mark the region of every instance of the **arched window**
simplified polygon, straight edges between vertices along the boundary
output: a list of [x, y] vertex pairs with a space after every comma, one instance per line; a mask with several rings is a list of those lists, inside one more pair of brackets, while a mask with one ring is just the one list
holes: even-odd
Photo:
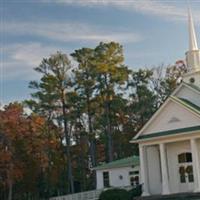
[[178, 162], [181, 163], [185, 163], [192, 162], [192, 153], [188, 152], [184, 152], [186, 153], [182, 153], [178, 155]]

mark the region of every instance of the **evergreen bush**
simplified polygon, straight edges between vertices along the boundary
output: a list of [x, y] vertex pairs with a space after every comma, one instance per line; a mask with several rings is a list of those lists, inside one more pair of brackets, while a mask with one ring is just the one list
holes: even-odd
[[105, 191], [103, 191], [100, 195], [99, 200], [131, 200], [130, 197], [130, 196], [129, 192], [124, 189], [109, 189]]
[[135, 197], [141, 196], [142, 192], [142, 187], [143, 186], [139, 185], [138, 186], [134, 188], [129, 191], [130, 197], [132, 199]]

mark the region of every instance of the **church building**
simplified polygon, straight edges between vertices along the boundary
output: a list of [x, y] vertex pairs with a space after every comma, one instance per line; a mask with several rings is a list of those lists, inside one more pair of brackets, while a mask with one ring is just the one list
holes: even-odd
[[167, 194], [191, 192], [200, 192], [200, 51], [198, 48], [192, 15], [189, 10], [189, 49], [186, 55], [187, 72], [184, 76], [182, 82], [179, 86], [168, 98], [153, 116], [130, 142], [139, 144], [140, 160], [140, 175], [141, 183], [143, 186], [143, 196], [161, 194], [165, 195]]

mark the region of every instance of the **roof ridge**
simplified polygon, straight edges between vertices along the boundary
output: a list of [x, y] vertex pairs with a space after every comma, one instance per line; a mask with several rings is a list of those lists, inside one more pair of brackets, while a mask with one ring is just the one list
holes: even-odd
[[130, 156], [122, 158], [115, 160], [114, 160], [110, 162], [105, 163], [107, 162], [102, 163], [104, 164], [108, 164], [112, 163], [123, 160], [127, 160], [133, 158], [138, 158], [140, 156], [132, 155], [134, 156]]
[[124, 167], [132, 165], [138, 165], [139, 160], [139, 156], [134, 155], [132, 156], [126, 157], [121, 159], [115, 160], [107, 163], [103, 163], [98, 166], [94, 167], [93, 170], [99, 170], [103, 169], [116, 168]]

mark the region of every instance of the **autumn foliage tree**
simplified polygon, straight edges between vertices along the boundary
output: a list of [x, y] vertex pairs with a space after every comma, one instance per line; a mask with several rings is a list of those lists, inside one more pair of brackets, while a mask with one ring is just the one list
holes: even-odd
[[23, 106], [18, 103], [13, 103], [6, 106], [0, 112], [0, 131], [1, 135], [0, 140], [0, 176], [2, 180], [2, 184], [0, 185], [2, 193], [6, 193], [5, 196], [8, 196], [8, 200], [15, 199], [27, 199], [31, 196], [34, 196], [36, 198], [40, 196], [38, 188], [38, 183], [42, 181], [41, 174], [45, 174], [45, 172], [49, 167], [49, 160], [52, 160], [52, 165], [55, 165], [55, 159], [50, 158], [48, 152], [48, 147], [57, 152], [57, 157], [59, 154], [59, 148], [58, 137], [52, 136], [51, 140], [48, 140], [46, 129], [46, 122], [45, 118], [35, 114], [28, 115], [24, 114]]
[[38, 116], [32, 116], [28, 117], [23, 114], [23, 107], [19, 104], [16, 103], [7, 105], [4, 110], [0, 112], [0, 129], [1, 135], [0, 144], [1, 152], [0, 150], [1, 158], [0, 162], [1, 168], [1, 177], [3, 177], [3, 185], [8, 187], [8, 199], [11, 200], [12, 198], [13, 185], [21, 181], [26, 182], [26, 190], [32, 189], [34, 181], [30, 181], [29, 177], [33, 180], [37, 177], [40, 172], [41, 168], [45, 169], [47, 166], [47, 162], [48, 158], [45, 151], [43, 147], [46, 141], [43, 133], [43, 129], [45, 120]]

